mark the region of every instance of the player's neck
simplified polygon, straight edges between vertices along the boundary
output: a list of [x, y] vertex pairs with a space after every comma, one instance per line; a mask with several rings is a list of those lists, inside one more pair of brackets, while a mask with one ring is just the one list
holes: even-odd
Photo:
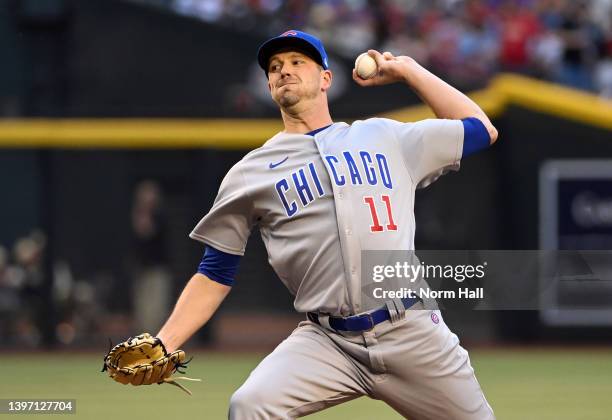
[[295, 110], [281, 109], [281, 113], [285, 129], [284, 130], [285, 133], [294, 134], [304, 134], [329, 125], [333, 123], [333, 122], [326, 103], [325, 102], [324, 106], [314, 107], [297, 112]]

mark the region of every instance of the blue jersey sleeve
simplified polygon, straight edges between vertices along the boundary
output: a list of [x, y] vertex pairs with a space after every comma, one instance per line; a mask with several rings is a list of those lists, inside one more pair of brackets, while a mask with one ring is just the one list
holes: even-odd
[[198, 268], [197, 272], [205, 275], [212, 280], [228, 286], [233, 286], [235, 275], [237, 271], [241, 256], [227, 253], [216, 249], [210, 246], [206, 246], [204, 255]]
[[476, 153], [489, 147], [490, 141], [490, 136], [483, 122], [476, 118], [472, 117], [462, 120], [464, 128], [464, 137], [462, 158]]

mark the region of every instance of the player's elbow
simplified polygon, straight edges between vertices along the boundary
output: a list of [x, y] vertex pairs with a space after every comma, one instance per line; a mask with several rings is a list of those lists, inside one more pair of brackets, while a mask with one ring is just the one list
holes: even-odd
[[491, 124], [489, 124], [491, 123], [487, 124], [487, 129], [490, 139], [490, 145], [494, 144], [497, 140], [498, 136], [498, 132], [496, 128]]
[[469, 118], [477, 120], [482, 124], [477, 124], [478, 128], [477, 129], [479, 138], [481, 139], [483, 143], [486, 142], [487, 136], [488, 135], [489, 142], [488, 143], [489, 146], [493, 144], [497, 141], [498, 136], [498, 132], [497, 130], [487, 116], [483, 113], [474, 116]]

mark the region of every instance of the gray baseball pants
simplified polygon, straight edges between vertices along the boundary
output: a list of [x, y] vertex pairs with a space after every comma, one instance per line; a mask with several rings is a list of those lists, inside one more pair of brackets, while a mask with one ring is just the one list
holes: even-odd
[[339, 333], [309, 321], [302, 321], [288, 338], [284, 341], [256, 367], [245, 382], [231, 397], [229, 415], [230, 420], [290, 419], [304, 416], [365, 395], [385, 402], [403, 416], [413, 420], [427, 419], [480, 420], [495, 418], [476, 378], [466, 350], [460, 346], [457, 336], [448, 329], [439, 311], [425, 310], [408, 310], [402, 318], [395, 322], [383, 322], [370, 331], [361, 333]]

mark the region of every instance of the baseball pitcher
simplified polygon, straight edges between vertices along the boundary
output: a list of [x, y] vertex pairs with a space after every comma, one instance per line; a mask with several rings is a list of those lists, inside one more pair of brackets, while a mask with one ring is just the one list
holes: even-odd
[[205, 252], [196, 274], [188, 282], [168, 320], [155, 338], [170, 356], [212, 316], [233, 286], [234, 276], [252, 228], [258, 224], [273, 269], [295, 298], [294, 307], [307, 318], [254, 369], [246, 381], [230, 398], [229, 419], [289, 419], [304, 416], [362, 396], [382, 400], [407, 419], [494, 419], [493, 413], [474, 374], [467, 351], [460, 346], [457, 336], [450, 331], [438, 310], [425, 308], [419, 298], [392, 299], [377, 306], [365, 303], [361, 290], [361, 250], [413, 250], [415, 229], [414, 208], [415, 189], [426, 186], [448, 170], [457, 170], [461, 159], [491, 145], [497, 138], [497, 132], [485, 114], [473, 101], [419, 65], [413, 58], [368, 50], [378, 69], [372, 77], [363, 80], [353, 69], [353, 79], [359, 86], [368, 87], [394, 83], [408, 85], [433, 111], [438, 118], [408, 124], [384, 118], [373, 118], [348, 124], [331, 120], [327, 96], [333, 80], [324, 46], [315, 36], [293, 29], [265, 42], [258, 51], [258, 61], [268, 79], [268, 88], [281, 113], [285, 129], [245, 156], [227, 173], [212, 207], [189, 235], [205, 245]]

